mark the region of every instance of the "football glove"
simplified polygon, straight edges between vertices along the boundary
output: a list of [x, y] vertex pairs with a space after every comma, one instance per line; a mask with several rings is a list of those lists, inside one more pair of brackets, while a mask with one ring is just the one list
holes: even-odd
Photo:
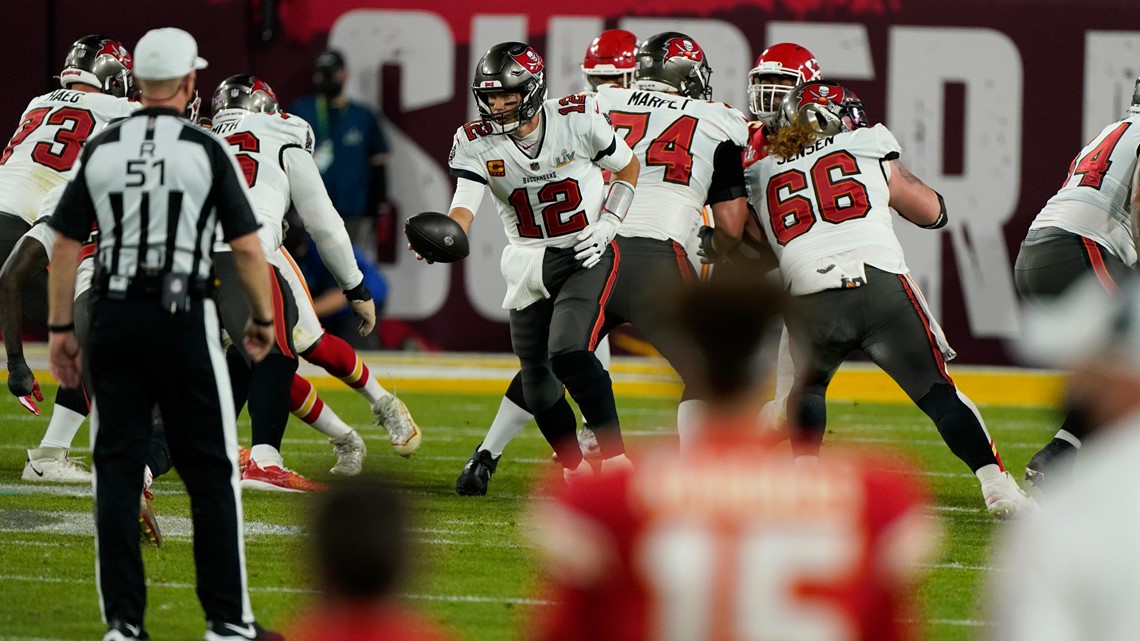
[[574, 246], [575, 254], [575, 259], [581, 262], [582, 267], [589, 269], [598, 264], [601, 260], [607, 247], [614, 237], [622, 221], [615, 215], [604, 210], [596, 222], [586, 227], [575, 239], [579, 242]]
[[22, 356], [16, 356], [8, 359], [8, 368], [9, 372], [8, 383], [9, 391], [18, 398], [21, 405], [30, 412], [36, 415], [42, 415], [35, 401], [43, 402], [44, 398], [38, 382]]
[[713, 246], [713, 242], [714, 228], [707, 225], [702, 225], [698, 231], [699, 246], [697, 252], [702, 264], [712, 264], [720, 261], [723, 257], [716, 252]]
[[354, 288], [344, 292], [346, 297], [353, 312], [361, 321], [358, 331], [361, 336], [369, 336], [376, 326], [376, 309], [371, 293], [363, 282]]

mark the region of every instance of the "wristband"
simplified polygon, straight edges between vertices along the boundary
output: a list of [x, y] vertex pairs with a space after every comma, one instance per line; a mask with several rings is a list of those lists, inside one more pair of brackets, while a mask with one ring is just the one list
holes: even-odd
[[73, 320], [67, 324], [63, 325], [54, 325], [50, 324], [46, 326], [49, 332], [50, 333], [67, 333], [75, 331], [75, 325]]
[[273, 319], [265, 320], [258, 319], [251, 316], [251, 321], [256, 325], [263, 327], [271, 327], [275, 324]]
[[366, 287], [363, 282], [351, 289], [344, 290], [344, 294], [349, 301], [365, 301], [372, 300], [372, 296], [370, 290]]
[[621, 221], [623, 221], [633, 201], [635, 191], [634, 187], [630, 183], [620, 180], [613, 180], [610, 184], [610, 188], [601, 210], [615, 215]]

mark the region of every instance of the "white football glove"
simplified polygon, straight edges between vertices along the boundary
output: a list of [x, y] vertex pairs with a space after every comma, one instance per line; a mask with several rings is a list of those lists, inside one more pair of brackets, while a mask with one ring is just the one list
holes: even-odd
[[344, 292], [347, 300], [353, 312], [361, 321], [359, 332], [361, 336], [367, 336], [371, 334], [376, 324], [376, 309], [371, 293], [362, 281], [360, 284], [353, 288]]
[[581, 262], [582, 266], [588, 269], [598, 264], [603, 256], [608, 245], [612, 241], [621, 222], [617, 216], [609, 212], [603, 211], [596, 222], [586, 227], [575, 239], [579, 241], [574, 247], [576, 252], [575, 259]]
[[372, 332], [376, 325], [376, 313], [374, 301], [371, 299], [366, 300], [348, 300], [349, 304], [353, 312], [361, 321], [358, 333], [362, 336], [369, 336]]

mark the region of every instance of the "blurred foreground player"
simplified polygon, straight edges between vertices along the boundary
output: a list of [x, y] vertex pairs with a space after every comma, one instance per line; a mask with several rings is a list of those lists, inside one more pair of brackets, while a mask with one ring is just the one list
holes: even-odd
[[637, 468], [573, 480], [556, 499], [535, 505], [536, 541], [544, 552], [556, 606], [542, 613], [532, 637], [546, 641], [576, 640], [837, 639], [890, 641], [916, 638], [919, 631], [911, 612], [912, 583], [920, 565], [933, 550], [937, 536], [918, 477], [894, 471], [887, 457], [834, 453], [827, 464], [801, 470], [785, 452], [773, 452], [778, 439], [756, 421], [763, 389], [775, 362], [783, 295], [774, 285], [721, 272], [717, 279], [688, 288], [671, 299], [667, 314], [687, 352], [679, 365], [708, 402], [703, 434], [683, 460], [664, 450], [645, 456]]
[[1140, 296], [1133, 278], [1120, 281], [1121, 292], [1113, 299], [1091, 275], [1044, 309], [1030, 309], [1025, 316], [1024, 354], [1037, 364], [1071, 369], [1066, 391], [1071, 407], [1087, 421], [1092, 434], [1081, 451], [1081, 472], [1069, 482], [1054, 489], [1045, 508], [1012, 528], [998, 547], [994, 564], [1003, 571], [991, 573], [992, 588], [989, 639], [1005, 641], [1122, 641], [1136, 639], [1140, 624], [1135, 587], [1140, 568], [1137, 541], [1140, 537], [1140, 484], [1134, 472], [1134, 462], [1140, 454]]
[[[1129, 109], [1122, 118], [1107, 125], [1074, 159], [1064, 184], [1036, 216], [1021, 246], [1015, 265], [1015, 284], [1022, 298], [1030, 302], [1053, 299], [1082, 277], [1092, 274], [1107, 293], [1116, 294], [1119, 282], [1135, 265], [1137, 256], [1135, 239], [1138, 227], [1134, 218], [1140, 214], [1140, 195], [1135, 188], [1140, 172], [1136, 151], [1140, 143], [1140, 127], [1132, 129], [1140, 120], [1140, 83], [1138, 79]], [[1054, 438], [1033, 456], [1027, 465], [1025, 477], [1039, 489], [1072, 476], [1075, 457], [1088, 430], [1077, 415], [1069, 413]]]
[[409, 563], [408, 511], [400, 494], [376, 480], [365, 476], [338, 483], [320, 498], [312, 517], [310, 534], [312, 562], [321, 595], [317, 604], [298, 618], [296, 626], [287, 637], [292, 641], [443, 641], [447, 638], [430, 624], [412, 613], [400, 602], [397, 592]]

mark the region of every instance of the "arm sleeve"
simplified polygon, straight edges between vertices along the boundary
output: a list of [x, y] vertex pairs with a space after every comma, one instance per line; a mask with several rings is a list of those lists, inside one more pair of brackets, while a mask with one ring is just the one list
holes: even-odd
[[84, 242], [90, 234], [96, 215], [95, 207], [88, 188], [86, 177], [86, 166], [93, 150], [99, 147], [95, 145], [85, 148], [73, 173], [72, 179], [67, 185], [49, 222], [50, 226], [59, 233], [78, 242]]
[[477, 212], [486, 190], [486, 185], [469, 179], [465, 177], [461, 177], [457, 179], [457, 187], [451, 203], [450, 208], [462, 207], [472, 212], [473, 214]]
[[212, 197], [216, 208], [218, 220], [223, 232], [223, 241], [227, 242], [256, 231], [260, 226], [253, 213], [245, 180], [239, 169], [236, 159], [228, 147], [214, 138], [214, 143], [209, 147], [213, 164], [214, 177]]
[[350, 238], [340, 217], [331, 202], [314, 161], [310, 155], [298, 147], [290, 147], [283, 152], [283, 166], [289, 178], [291, 198], [308, 232], [316, 244], [320, 255], [343, 290], [351, 289], [361, 283], [364, 277], [355, 259]]
[[728, 201], [748, 196], [744, 175], [742, 160], [743, 149], [731, 140], [725, 140], [718, 145], [714, 154], [714, 167], [706, 203], [711, 204]]

